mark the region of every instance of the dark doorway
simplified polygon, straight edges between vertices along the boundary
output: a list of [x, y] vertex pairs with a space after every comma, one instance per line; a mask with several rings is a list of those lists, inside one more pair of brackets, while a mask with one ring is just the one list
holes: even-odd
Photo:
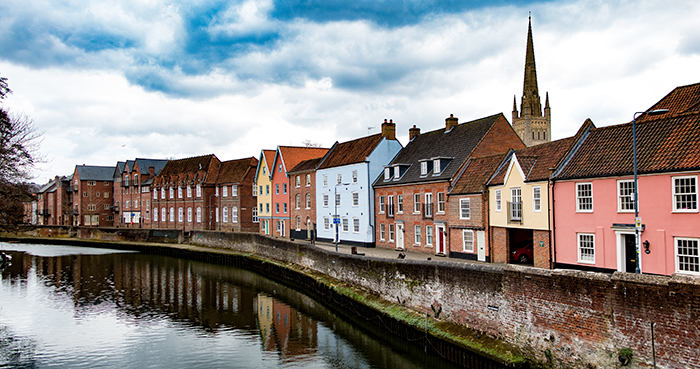
[[631, 273], [636, 273], [636, 251], [635, 234], [624, 234], [625, 248], [625, 271]]
[[523, 229], [509, 228], [509, 263], [528, 264], [533, 264], [533, 233], [531, 229]]

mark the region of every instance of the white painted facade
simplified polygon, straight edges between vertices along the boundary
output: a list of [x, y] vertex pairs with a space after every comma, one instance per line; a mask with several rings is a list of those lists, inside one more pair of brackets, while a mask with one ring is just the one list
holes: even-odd
[[[341, 222], [338, 226], [338, 241], [363, 246], [374, 246], [374, 195], [372, 184], [377, 177], [383, 173], [383, 166], [389, 163], [402, 148], [401, 144], [396, 140], [383, 139], [366, 159], [364, 162], [317, 170], [316, 178], [316, 205], [317, 239], [334, 241], [336, 236], [336, 227], [333, 223], [333, 219], [336, 214]], [[338, 193], [340, 197], [340, 204], [335, 207], [335, 197]], [[340, 185], [338, 179], [340, 174]]]

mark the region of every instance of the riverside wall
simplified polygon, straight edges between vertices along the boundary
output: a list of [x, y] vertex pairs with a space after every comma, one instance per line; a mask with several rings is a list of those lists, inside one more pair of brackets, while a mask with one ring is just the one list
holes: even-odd
[[[502, 264], [458, 263], [443, 259], [439, 261], [389, 260], [346, 254], [338, 254], [296, 243], [249, 233], [230, 233], [199, 231], [153, 234], [151, 230], [132, 230], [94, 229], [88, 230], [81, 229], [76, 233], [82, 238], [101, 240], [148, 242], [187, 242], [194, 245], [230, 250], [281, 263], [294, 265], [322, 274], [372, 293], [389, 302], [400, 303], [408, 307], [502, 340], [516, 347], [543, 367], [562, 368], [618, 368], [625, 367], [700, 368], [700, 277], [675, 275], [671, 277], [622, 273], [606, 274], [565, 270], [550, 270]], [[628, 365], [621, 364], [620, 354], [631, 351], [632, 355]]]

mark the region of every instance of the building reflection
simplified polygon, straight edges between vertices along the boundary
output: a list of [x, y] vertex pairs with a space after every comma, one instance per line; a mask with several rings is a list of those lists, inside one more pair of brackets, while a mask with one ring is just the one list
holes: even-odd
[[52, 288], [55, 293], [71, 298], [77, 316], [92, 314], [97, 310], [104, 312], [115, 309], [133, 318], [141, 318], [145, 315], [177, 321], [212, 334], [233, 328], [244, 330], [254, 335], [260, 335], [263, 350], [277, 352], [283, 361], [294, 361], [317, 351], [317, 321], [305, 315], [279, 299], [255, 289], [261, 282], [255, 280], [258, 276], [246, 271], [180, 259], [161, 257], [145, 258], [136, 254], [90, 255], [75, 255], [55, 257], [34, 256], [23, 253], [12, 253], [14, 263], [2, 270], [3, 282], [26, 285], [27, 279], [34, 275], [45, 285]]

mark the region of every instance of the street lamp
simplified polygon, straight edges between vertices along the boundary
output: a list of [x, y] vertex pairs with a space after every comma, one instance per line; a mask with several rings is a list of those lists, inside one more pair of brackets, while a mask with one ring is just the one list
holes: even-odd
[[633, 116], [633, 159], [634, 181], [634, 195], [635, 217], [635, 241], [636, 259], [635, 257], [636, 269], [634, 273], [641, 274], [640, 261], [640, 239], [639, 232], [642, 226], [642, 222], [639, 216], [638, 195], [638, 179], [637, 156], [637, 148], [636, 125], [636, 118], [644, 114], [651, 115], [656, 115], [665, 113], [669, 111], [668, 109], [657, 109], [652, 111], [636, 112]]

